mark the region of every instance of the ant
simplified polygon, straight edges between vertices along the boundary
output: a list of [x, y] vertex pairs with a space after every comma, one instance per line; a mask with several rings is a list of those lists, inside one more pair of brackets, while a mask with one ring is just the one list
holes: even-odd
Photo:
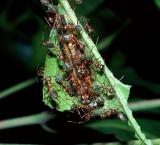
[[[48, 49], [53, 48], [54, 48], [57, 53], [59, 61], [60, 60], [64, 60], [64, 57], [61, 51], [56, 47], [55, 46], [52, 42], [46, 41], [45, 40], [42, 44], [48, 48]], [[49, 55], [51, 51], [52, 55], [53, 53], [50, 49], [49, 51]]]
[[86, 93], [85, 93], [81, 95], [81, 102], [82, 104], [86, 104], [90, 103], [90, 99], [89, 101], [90, 96]]
[[127, 119], [126, 115], [124, 113], [117, 111], [119, 110], [114, 109], [110, 109], [110, 110], [101, 114], [101, 118], [103, 119], [108, 118], [114, 116], [115, 116], [121, 120], [124, 121], [128, 120]]
[[64, 62], [62, 66], [63, 67], [63, 71], [67, 73], [71, 72], [72, 70], [72, 68], [70, 64], [68, 63], [70, 62]]
[[90, 22], [87, 22], [84, 26], [84, 28], [87, 32], [89, 35], [90, 37], [94, 31], [93, 27], [88, 23]]
[[37, 70], [37, 76], [40, 77], [41, 82], [43, 79], [44, 81], [44, 69], [45, 68], [41, 67]]
[[104, 106], [104, 99], [101, 97], [96, 97], [94, 100], [93, 99], [89, 105], [90, 107], [96, 109]]
[[53, 100], [58, 97], [58, 94], [53, 88], [51, 80], [51, 77], [45, 77], [44, 74], [44, 70], [42, 66], [37, 72], [37, 76], [42, 77], [41, 80], [43, 80], [46, 87], [47, 87], [47, 91], [49, 95]]
[[45, 46], [48, 48], [52, 48], [56, 46], [51, 42], [47, 41], [45, 41], [42, 43], [44, 47]]
[[80, 63], [81, 59], [81, 55], [83, 54], [79, 53], [81, 52], [77, 50], [76, 46], [69, 42], [68, 47], [70, 51], [72, 58], [72, 63], [76, 65]]
[[77, 42], [77, 38], [75, 38], [75, 35], [71, 34], [65, 34], [61, 36], [60, 39], [61, 40], [65, 41], [63, 42], [68, 42], [72, 40], [73, 41], [74, 39], [75, 44]]
[[56, 13], [51, 11], [50, 10], [47, 14], [47, 16], [43, 18], [46, 20], [46, 21], [50, 29], [52, 29], [55, 25], [54, 26], [55, 22], [55, 17]]
[[70, 48], [77, 47], [80, 51], [84, 51], [83, 50], [85, 46], [85, 45], [80, 42], [77, 38], [76, 35], [72, 34], [64, 34], [66, 35], [62, 35], [60, 38], [61, 43], [62, 42], [66, 42], [69, 43], [68, 46]]
[[90, 75], [86, 75], [88, 76], [85, 76], [84, 80], [82, 81], [90, 87], [92, 86], [92, 79]]
[[100, 116], [102, 119], [108, 118], [114, 116], [118, 114], [118, 111], [115, 109], [111, 109], [107, 111], [102, 113]]
[[102, 64], [101, 63], [98, 59], [99, 58], [95, 59], [97, 58], [94, 59], [94, 54], [91, 52], [87, 52], [91, 54], [90, 55], [86, 57], [82, 57], [81, 60], [86, 66], [90, 66], [95, 68], [99, 73], [104, 73], [104, 65]]
[[54, 99], [58, 97], [58, 93], [54, 90], [53, 89], [51, 81], [51, 77], [45, 77], [44, 81], [46, 86], [47, 86], [49, 96], [54, 100]]
[[92, 26], [89, 21], [91, 21], [87, 18], [82, 16], [81, 15], [80, 20], [83, 25], [85, 30], [88, 34], [90, 37], [94, 31], [93, 27]]
[[97, 59], [93, 60], [93, 61], [91, 65], [94, 65], [98, 72], [103, 73], [104, 73], [104, 65], [100, 63], [102, 62], [98, 61], [98, 59]]
[[62, 86], [67, 93], [72, 96], [75, 94], [75, 93], [69, 85], [64, 82], [61, 75], [57, 75], [55, 78], [56, 83]]
[[75, 110], [77, 112], [79, 116], [82, 121], [74, 122], [76, 121], [68, 121], [74, 123], [79, 123], [77, 124], [83, 123], [88, 121], [92, 118], [96, 116], [93, 112], [94, 109], [97, 109], [104, 106], [104, 100], [101, 98], [95, 98], [97, 99], [93, 100], [88, 104], [81, 104], [77, 106], [76, 105], [72, 106], [72, 108], [71, 112], [74, 112], [75, 114]]
[[68, 80], [69, 80], [71, 84], [75, 91], [76, 90], [77, 91], [78, 90], [80, 86], [78, 81], [76, 77], [72, 72], [68, 78]]
[[54, 27], [58, 28], [56, 29], [61, 29], [62, 27], [62, 21], [63, 17], [59, 14], [58, 13], [56, 8], [53, 7], [49, 9], [47, 13], [47, 17], [46, 15], [45, 19], [50, 29], [52, 29]]
[[76, 34], [77, 32], [81, 32], [82, 30], [81, 26], [77, 24], [77, 25], [72, 24], [74, 23], [70, 23], [65, 25], [64, 25], [63, 29], [66, 31], [70, 32], [71, 33]]
[[77, 73], [80, 78], [81, 78], [90, 74], [90, 73], [88, 69], [84, 63], [82, 62], [81, 64], [77, 66]]
[[73, 105], [71, 110], [70, 111], [71, 113], [78, 114], [78, 120], [77, 121], [73, 120], [75, 121], [72, 120], [67, 121], [69, 122], [79, 124], [89, 121], [91, 118], [91, 114], [88, 109], [88, 106], [86, 105], [81, 105], [83, 104], [79, 105]]
[[99, 80], [98, 82], [101, 84], [99, 85], [95, 85], [94, 89], [96, 93], [97, 91], [98, 93], [98, 91], [102, 93], [107, 95], [110, 99], [112, 99], [116, 96], [113, 95], [115, 94], [113, 89], [110, 85], [106, 86], [104, 82], [102, 84]]

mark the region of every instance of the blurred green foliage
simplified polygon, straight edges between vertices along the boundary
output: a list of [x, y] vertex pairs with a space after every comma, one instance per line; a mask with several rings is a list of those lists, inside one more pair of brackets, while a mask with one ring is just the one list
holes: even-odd
[[[109, 119], [111, 120], [105, 120], [97, 122], [95, 122], [85, 125], [97, 130], [106, 134], [111, 134], [109, 133], [115, 134], [117, 138], [121, 141], [127, 141], [134, 140], [134, 131], [125, 124], [127, 123], [117, 120]], [[142, 129], [143, 127], [143, 132], [145, 132], [145, 134], [148, 138], [152, 139], [159, 138], [159, 135], [160, 127], [156, 127], [159, 126], [159, 121], [152, 120], [146, 119], [137, 119], [138, 122], [141, 127]], [[151, 125], [149, 127], [149, 124], [153, 124]]]
[[156, 5], [159, 10], [160, 7], [160, 0], [154, 0]]

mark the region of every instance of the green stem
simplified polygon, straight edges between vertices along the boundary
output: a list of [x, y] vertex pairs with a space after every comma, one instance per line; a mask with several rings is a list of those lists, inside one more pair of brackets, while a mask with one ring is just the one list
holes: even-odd
[[41, 124], [39, 125], [44, 124], [52, 118], [54, 117], [47, 112], [41, 112], [41, 113], [33, 115], [22, 117], [14, 118], [5, 120], [1, 120], [0, 123], [0, 130], [5, 129], [17, 127], [29, 125], [39, 124]]
[[[90, 49], [95, 56], [95, 58], [99, 60], [105, 67], [105, 73], [107, 77], [109, 83], [115, 92], [115, 95], [118, 100], [120, 103], [125, 113], [128, 118], [129, 126], [130, 124], [135, 131], [136, 135], [141, 142], [146, 145], [152, 145], [152, 144], [149, 139], [148, 141], [145, 136], [142, 132], [139, 126], [136, 121], [133, 117], [132, 113], [127, 104], [127, 101], [121, 91], [114, 83], [112, 78], [114, 78], [113, 74], [111, 72], [107, 67], [105, 64], [105, 63], [98, 51], [96, 46], [82, 27], [81, 35], [82, 35], [83, 40], [88, 48]], [[80, 25], [74, 12], [70, 6], [67, 0], [59, 0], [59, 1], [65, 10], [67, 14], [70, 18], [73, 23], [74, 24], [76, 25], [78, 21], [79, 26]]]
[[131, 103], [129, 103], [129, 106], [131, 110], [135, 111], [146, 110], [160, 107], [160, 99], [156, 99], [152, 100], [142, 101]]
[[9, 88], [7, 88], [7, 89], [0, 92], [0, 99], [4, 98], [12, 94], [17, 92], [30, 86], [34, 84], [35, 83], [35, 79], [31, 79], [27, 80], [18, 84], [15, 85]]
[[[124, 145], [124, 143], [117, 142], [113, 142], [111, 143], [95, 143], [90, 145]], [[142, 144], [138, 141], [130, 141], [125, 144], [127, 145], [140, 145]], [[160, 141], [160, 139], [153, 139], [151, 140], [152, 144], [157, 145], [159, 145]], [[84, 143], [84, 145], [85, 145], [85, 144]]]

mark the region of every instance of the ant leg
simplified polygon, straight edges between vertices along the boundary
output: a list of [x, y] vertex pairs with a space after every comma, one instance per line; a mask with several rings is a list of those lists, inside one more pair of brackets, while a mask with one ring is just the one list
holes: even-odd
[[45, 16], [44, 19], [45, 19], [47, 23], [51, 30], [53, 27], [53, 25], [52, 27]]
[[71, 123], [78, 124], [84, 123], [84, 121], [79, 122], [68, 120], [67, 122]]

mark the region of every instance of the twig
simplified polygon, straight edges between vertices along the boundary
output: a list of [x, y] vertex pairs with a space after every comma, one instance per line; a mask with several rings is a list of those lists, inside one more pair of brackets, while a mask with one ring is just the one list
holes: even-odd
[[132, 103], [129, 103], [129, 106], [131, 110], [136, 111], [146, 110], [160, 107], [160, 99], [153, 99], [155, 100], [150, 100], [140, 101]]
[[7, 88], [7, 89], [0, 92], [0, 99], [4, 98], [12, 94], [17, 92], [30, 86], [34, 84], [35, 83], [35, 79], [30, 79], [23, 82], [20, 82], [20, 83], [13, 86], [9, 88]]
[[41, 112], [41, 113], [33, 115], [23, 117], [19, 117], [5, 120], [1, 120], [0, 123], [0, 130], [5, 129], [17, 127], [30, 125], [41, 124], [39, 125], [44, 124], [55, 116], [51, 115], [47, 112]]
[[[110, 143], [95, 143], [90, 145], [124, 145], [124, 142], [123, 143], [117, 142], [114, 142]], [[142, 144], [138, 141], [130, 141], [126, 143], [125, 144], [128, 145], [140, 145]], [[159, 145], [160, 141], [160, 139], [153, 139], [151, 140], [152, 144], [157, 145]], [[85, 145], [85, 144], [84, 143], [84, 145]]]

